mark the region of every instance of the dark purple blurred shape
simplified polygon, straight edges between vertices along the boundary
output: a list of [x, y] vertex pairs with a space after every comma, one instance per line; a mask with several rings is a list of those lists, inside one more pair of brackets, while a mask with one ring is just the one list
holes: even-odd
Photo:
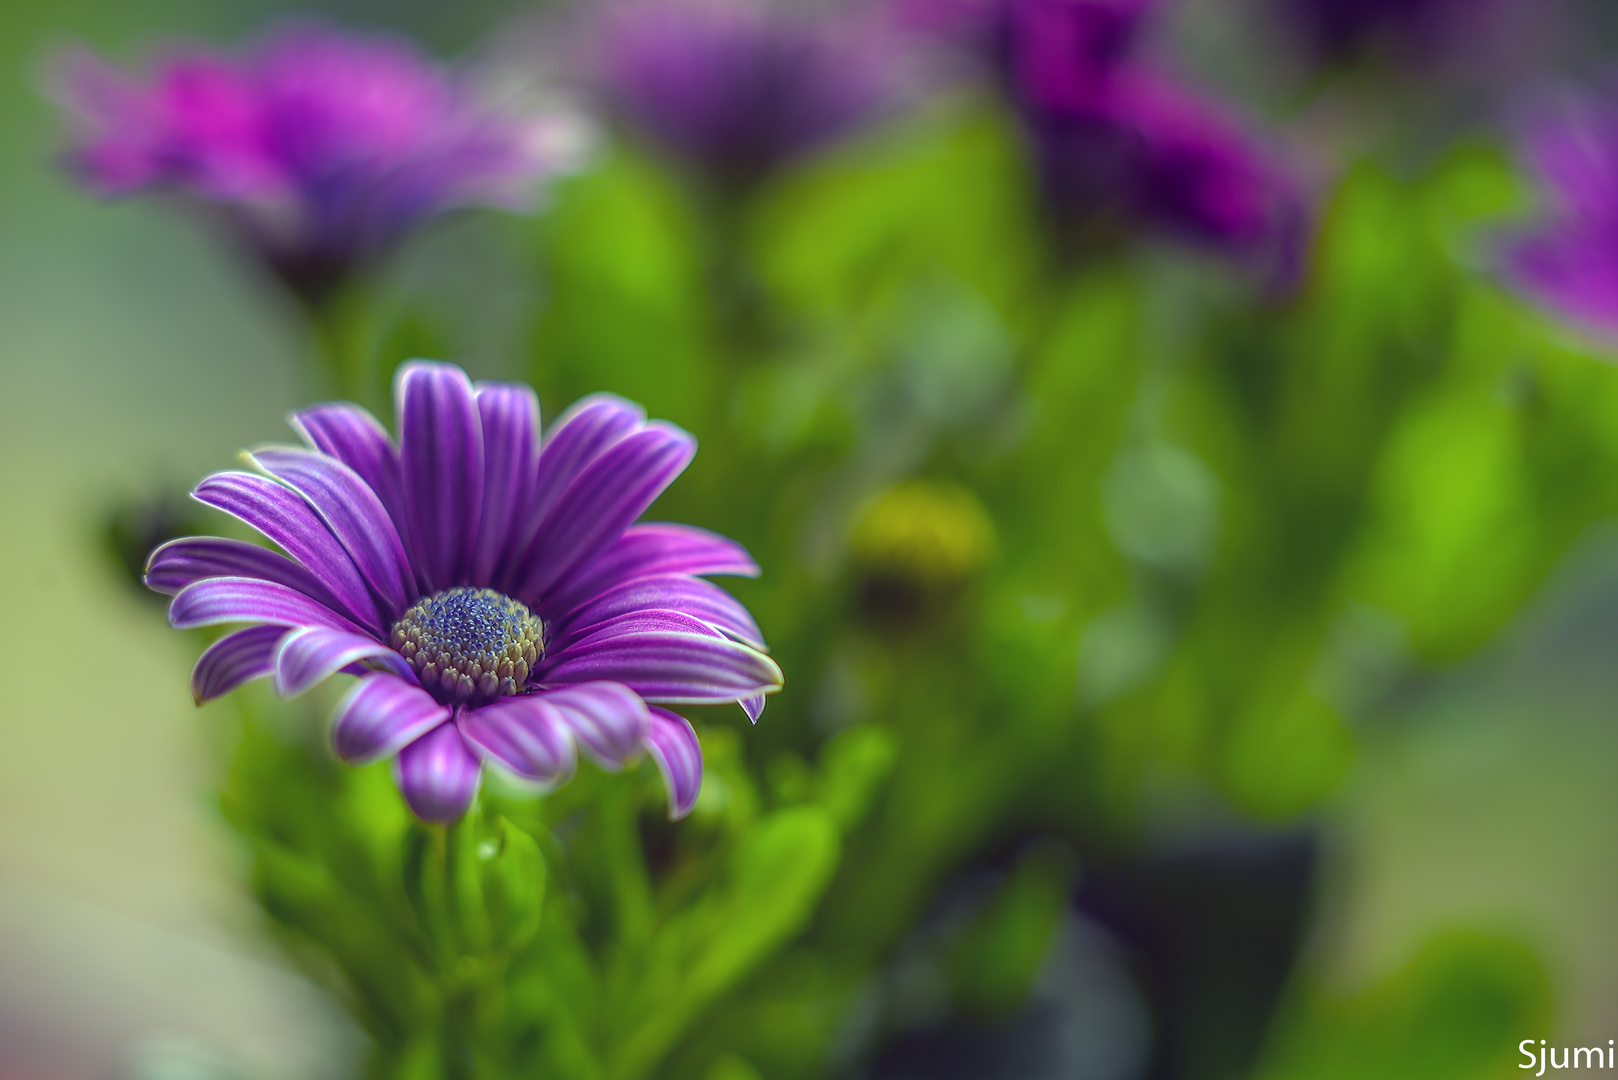
[[76, 124], [67, 163], [85, 184], [107, 197], [160, 188], [221, 209], [233, 228], [301, 298], [316, 304], [357, 264], [377, 256], [423, 218], [468, 204], [524, 206], [536, 181], [559, 164], [541, 125], [497, 113], [481, 105], [466, 88], [400, 38], [346, 34], [313, 24], [298, 24], [270, 34], [234, 56], [200, 46], [183, 46], [161, 58], [148, 78], [136, 78], [84, 50], [63, 58], [53, 88]]
[[1500, 0], [1281, 0], [1287, 14], [1316, 56], [1323, 59], [1350, 55], [1377, 43], [1421, 54], [1434, 54], [1496, 12]]
[[728, 188], [756, 181], [786, 161], [842, 136], [880, 112], [895, 87], [892, 57], [884, 54], [876, 27], [859, 16], [770, 7], [766, 0], [632, 0], [602, 10], [595, 28], [594, 80], [618, 115], [675, 156]]

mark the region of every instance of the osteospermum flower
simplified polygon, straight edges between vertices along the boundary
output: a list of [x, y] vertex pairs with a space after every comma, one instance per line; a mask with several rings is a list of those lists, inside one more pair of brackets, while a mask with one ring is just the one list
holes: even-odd
[[1156, 228], [1262, 265], [1283, 281], [1296, 272], [1305, 218], [1300, 191], [1266, 149], [1225, 106], [1156, 69], [1138, 55], [1145, 21], [1157, 5], [1151, 0], [907, 0], [908, 21], [928, 33], [943, 36], [977, 56], [998, 79], [1025, 124], [1049, 208], [1070, 233], [1091, 237], [1118, 223]]
[[290, 418], [308, 448], [268, 447], [247, 455], [259, 472], [223, 472], [205, 478], [193, 496], [246, 522], [286, 552], [213, 536], [178, 539], [153, 551], [146, 574], [149, 587], [173, 595], [169, 622], [178, 628], [247, 623], [208, 647], [196, 664], [191, 685], [199, 703], [266, 676], [285, 697], [300, 694], [340, 671], [360, 676], [338, 708], [331, 738], [339, 758], [355, 764], [393, 758], [395, 778], [413, 812], [427, 821], [452, 822], [467, 810], [486, 764], [541, 784], [562, 782], [574, 769], [577, 748], [610, 769], [648, 750], [665, 776], [672, 816], [688, 812], [701, 785], [702, 753], [691, 725], [665, 704], [738, 702], [754, 721], [782, 680], [747, 609], [699, 575], [757, 575], [757, 565], [734, 541], [686, 525], [634, 523], [694, 456], [693, 438], [620, 399], [602, 394], [577, 403], [541, 438], [537, 398], [528, 386], [471, 382], [455, 365], [414, 361], [396, 377], [398, 443], [368, 412], [347, 403], [318, 405]]
[[160, 59], [145, 78], [130, 75], [85, 50], [68, 55], [61, 64], [53, 88], [75, 128], [66, 160], [73, 173], [96, 193], [111, 197], [160, 188], [221, 211], [233, 228], [295, 292], [316, 303], [356, 265], [379, 256], [421, 220], [456, 207], [484, 204], [521, 210], [532, 202], [537, 183], [578, 159], [583, 129], [575, 117], [555, 109], [519, 115], [487, 105], [465, 79], [454, 77], [400, 38], [345, 34], [311, 23], [275, 31], [235, 56], [200, 46], [179, 47]]
[[1506, 276], [1514, 286], [1545, 305], [1608, 335], [1618, 334], [1618, 85], [1610, 85], [1603, 94], [1569, 98], [1560, 108], [1540, 116], [1526, 138], [1527, 157], [1549, 192], [1547, 220], [1506, 247], [1503, 260]]
[[593, 28], [589, 77], [619, 116], [677, 157], [730, 185], [754, 180], [793, 157], [811, 151], [867, 121], [880, 110], [894, 89], [894, 54], [873, 37], [875, 25], [849, 16], [819, 16], [757, 0], [632, 0], [603, 8]]
[[1117, 74], [1091, 104], [1031, 109], [1028, 117], [1045, 194], [1059, 218], [1084, 224], [1102, 215], [1150, 227], [1259, 266], [1278, 282], [1291, 281], [1299, 271], [1306, 234], [1307, 215], [1300, 188], [1262, 145], [1222, 105], [1155, 73], [1137, 69]]

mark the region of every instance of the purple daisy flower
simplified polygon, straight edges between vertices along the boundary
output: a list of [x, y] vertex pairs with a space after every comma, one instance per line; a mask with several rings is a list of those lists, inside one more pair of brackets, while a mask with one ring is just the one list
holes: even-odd
[[1044, 190], [1058, 218], [1082, 228], [1101, 217], [1146, 224], [1261, 267], [1278, 283], [1292, 282], [1300, 271], [1308, 219], [1301, 189], [1267, 150], [1244, 130], [1242, 123], [1215, 103], [1147, 70], [1118, 73], [1087, 104], [1031, 109], [1028, 116]]
[[611, 769], [647, 750], [664, 775], [673, 817], [688, 812], [701, 785], [702, 753], [690, 723], [661, 705], [738, 702], [754, 721], [783, 680], [746, 608], [699, 575], [757, 575], [757, 565], [734, 541], [686, 525], [634, 523], [695, 454], [692, 437], [616, 397], [599, 394], [576, 403], [541, 438], [537, 398], [528, 386], [471, 382], [457, 366], [415, 360], [396, 375], [399, 442], [367, 411], [347, 403], [317, 405], [290, 418], [309, 448], [268, 447], [247, 456], [260, 473], [223, 472], [205, 478], [192, 496], [247, 523], [286, 552], [213, 536], [176, 539], [151, 553], [146, 582], [173, 597], [168, 617], [177, 629], [247, 622], [203, 651], [191, 680], [199, 704], [266, 675], [283, 696], [299, 695], [339, 671], [361, 676], [338, 708], [331, 738], [339, 758], [357, 764], [393, 757], [396, 781], [413, 811], [426, 821], [453, 822], [470, 806], [486, 763], [533, 782], [557, 784], [572, 774], [578, 749]]
[[519, 209], [531, 202], [537, 182], [572, 163], [580, 146], [580, 125], [562, 113], [519, 117], [491, 108], [462, 80], [456, 79], [399, 38], [345, 34], [313, 24], [300, 24], [272, 33], [234, 57], [199, 46], [180, 47], [159, 60], [148, 79], [133, 77], [85, 50], [68, 55], [61, 64], [53, 89], [75, 124], [67, 165], [89, 188], [107, 197], [163, 188], [219, 210], [235, 230], [297, 294], [316, 303], [357, 264], [377, 257], [424, 218], [464, 205], [489, 205]]
[[976, 54], [1002, 83], [1027, 127], [1048, 204], [1067, 232], [1091, 236], [1118, 221], [1152, 226], [1267, 266], [1279, 280], [1290, 280], [1300, 263], [1305, 217], [1301, 192], [1267, 150], [1225, 106], [1145, 64], [1136, 54], [1155, 0], [909, 0], [907, 21], [927, 32], [941, 35]]
[[1540, 116], [1529, 131], [1524, 144], [1529, 161], [1550, 191], [1550, 213], [1539, 229], [1513, 239], [1505, 248], [1502, 267], [1511, 284], [1540, 302], [1606, 335], [1618, 334], [1618, 86], [1609, 86], [1603, 95], [1570, 97], [1557, 109]]
[[809, 152], [871, 119], [883, 106], [894, 88], [893, 57], [874, 40], [875, 26], [846, 16], [814, 18], [807, 11], [773, 8], [762, 0], [635, 0], [606, 8], [594, 25], [590, 81], [597, 85], [614, 111], [664, 148], [724, 183], [743, 183], [757, 179], [790, 158]]

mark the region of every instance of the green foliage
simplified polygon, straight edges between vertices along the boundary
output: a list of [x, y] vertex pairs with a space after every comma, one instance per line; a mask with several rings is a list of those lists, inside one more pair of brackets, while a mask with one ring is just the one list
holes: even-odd
[[1010, 1011], [1024, 1001], [1034, 976], [1046, 957], [1052, 936], [1068, 904], [1075, 874], [1070, 853], [1047, 845], [1033, 850], [1022, 858], [992, 901], [954, 945], [948, 959], [952, 1000], [965, 1014], [990, 1017]]
[[1520, 1037], [1544, 1032], [1550, 1005], [1546, 976], [1532, 953], [1519, 943], [1457, 931], [1429, 941], [1398, 973], [1350, 998], [1315, 995], [1303, 1005], [1255, 1075], [1255, 1080], [1346, 1080], [1374, 1075], [1394, 1080], [1470, 1080], [1514, 1074], [1521, 1061], [1516, 1048]]
[[[668, 1049], [722, 996], [806, 924], [838, 861], [840, 840], [834, 815], [815, 801], [755, 816], [744, 797], [698, 815], [705, 833], [654, 871], [643, 850], [642, 831], [655, 822], [664, 802], [649, 768], [618, 776], [594, 773], [576, 778], [569, 798], [534, 801], [487, 790], [467, 818], [449, 828], [416, 823], [380, 766], [347, 770], [322, 751], [272, 734], [267, 700], [246, 706], [237, 755], [223, 803], [229, 820], [250, 844], [255, 892], [293, 951], [343, 999], [378, 1044], [378, 1069], [401, 1077], [536, 1075], [623, 1080], [655, 1074]], [[711, 746], [709, 755], [724, 772], [724, 751]]]
[[[1322, 811], [1354, 766], [1359, 725], [1395, 684], [1468, 655], [1498, 632], [1571, 543], [1616, 506], [1618, 375], [1581, 355], [1476, 272], [1477, 256], [1517, 197], [1514, 175], [1491, 151], [1462, 148], [1413, 181], [1358, 166], [1327, 201], [1308, 276], [1293, 296], [1268, 296], [1224, 265], [1150, 245], [1070, 267], [1047, 250], [1027, 168], [1003, 121], [972, 105], [783, 177], [736, 205], [713, 205], [627, 151], [569, 183], [532, 243], [548, 284], [531, 367], [549, 417], [585, 391], [614, 390], [693, 430], [703, 451], [656, 511], [739, 538], [764, 567], [762, 580], [726, 583], [758, 615], [789, 685], [751, 730], [734, 710], [701, 712], [707, 776], [694, 814], [671, 826], [649, 765], [614, 776], [591, 769], [542, 799], [491, 780], [470, 818], [448, 831], [413, 823], [381, 767], [346, 771], [287, 731], [317, 731], [316, 718], [270, 722], [268, 701], [251, 697], [224, 807], [249, 846], [256, 894], [294, 951], [344, 999], [377, 1043], [377, 1075], [726, 1080], [822, 1076], [872, 1050], [856, 1022], [884, 968], [954, 874], [1036, 832], [1085, 858], [1130, 850], [1185, 805], [1211, 805], [1255, 823], [1296, 823]], [[1523, 951], [1475, 938], [1441, 941], [1386, 985], [1346, 1002], [1306, 993], [1260, 1077], [1476, 1076], [1493, 1067], [1502, 1031], [1524, 1030], [1544, 1012], [1543, 977]], [[960, 1013], [1003, 1017], [1025, 999], [1073, 890], [1072, 859], [1041, 847], [1025, 857], [948, 952], [950, 999]], [[925, 604], [874, 603], [923, 551]], [[870, 523], [892, 493], [933, 493]]]

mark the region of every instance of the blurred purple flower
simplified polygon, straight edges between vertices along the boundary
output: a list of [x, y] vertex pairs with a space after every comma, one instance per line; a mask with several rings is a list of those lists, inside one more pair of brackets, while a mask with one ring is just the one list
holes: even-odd
[[1328, 58], [1348, 56], [1378, 42], [1426, 53], [1438, 52], [1460, 35], [1464, 35], [1498, 6], [1501, 0], [1281, 0], [1286, 14], [1302, 34], [1317, 57]]
[[1299, 274], [1308, 221], [1300, 188], [1260, 143], [1220, 106], [1163, 77], [1141, 70], [1117, 73], [1088, 105], [1031, 109], [1028, 114], [1044, 188], [1058, 218], [1082, 232], [1098, 221], [1138, 222], [1215, 249], [1258, 266], [1280, 283], [1291, 282]]
[[537, 398], [528, 386], [470, 382], [456, 366], [415, 360], [396, 377], [398, 443], [366, 410], [344, 403], [317, 405], [291, 417], [310, 449], [270, 446], [249, 456], [262, 475], [232, 471], [206, 477], [192, 496], [246, 522], [287, 553], [236, 540], [200, 536], [172, 541], [151, 553], [147, 586], [174, 596], [168, 616], [175, 628], [247, 623], [208, 647], [196, 665], [191, 686], [199, 703], [271, 674], [279, 694], [297, 696], [339, 671], [361, 676], [339, 707], [332, 734], [337, 755], [353, 764], [393, 758], [396, 780], [413, 812], [427, 821], [453, 822], [471, 805], [485, 763], [531, 781], [558, 784], [572, 773], [578, 748], [609, 769], [649, 751], [664, 775], [673, 817], [689, 812], [702, 781], [701, 750], [689, 722], [658, 704], [739, 702], [753, 721], [782, 680], [753, 619], [732, 596], [696, 575], [759, 573], [752, 559], [734, 542], [699, 529], [673, 524], [631, 524], [682, 471], [696, 450], [690, 435], [613, 396], [599, 395], [579, 401], [541, 439]]
[[1505, 247], [1503, 266], [1507, 280], [1536, 300], [1608, 335], [1618, 333], [1618, 85], [1610, 85], [1603, 94], [1570, 98], [1559, 108], [1538, 118], [1525, 140], [1526, 156], [1549, 190], [1549, 218], [1532, 232], [1514, 239]]
[[69, 112], [75, 129], [67, 164], [88, 187], [108, 197], [161, 188], [221, 209], [233, 228], [298, 295], [316, 304], [353, 268], [380, 255], [421, 220], [453, 208], [477, 204], [522, 209], [532, 200], [538, 182], [571, 162], [578, 144], [578, 125], [558, 113], [523, 118], [494, 110], [479, 101], [471, 88], [422, 56], [409, 43], [392, 37], [350, 35], [310, 23], [274, 32], [235, 56], [192, 45], [169, 52], [146, 79], [131, 76], [84, 49], [64, 57], [54, 83], [55, 94]]
[[1151, 225], [1265, 266], [1283, 281], [1297, 273], [1305, 234], [1302, 192], [1271, 154], [1227, 108], [1158, 71], [1137, 57], [1139, 41], [1155, 0], [909, 0], [909, 22], [969, 45], [992, 66], [1024, 119], [1030, 133], [1048, 204], [1067, 231], [1091, 235], [1119, 222]]
[[594, 23], [591, 78], [615, 113], [663, 147], [724, 185], [738, 185], [757, 180], [788, 160], [818, 148], [874, 117], [888, 100], [895, 86], [893, 56], [883, 48], [874, 25], [853, 17], [771, 7], [768, 0], [629, 0], [602, 9]]

